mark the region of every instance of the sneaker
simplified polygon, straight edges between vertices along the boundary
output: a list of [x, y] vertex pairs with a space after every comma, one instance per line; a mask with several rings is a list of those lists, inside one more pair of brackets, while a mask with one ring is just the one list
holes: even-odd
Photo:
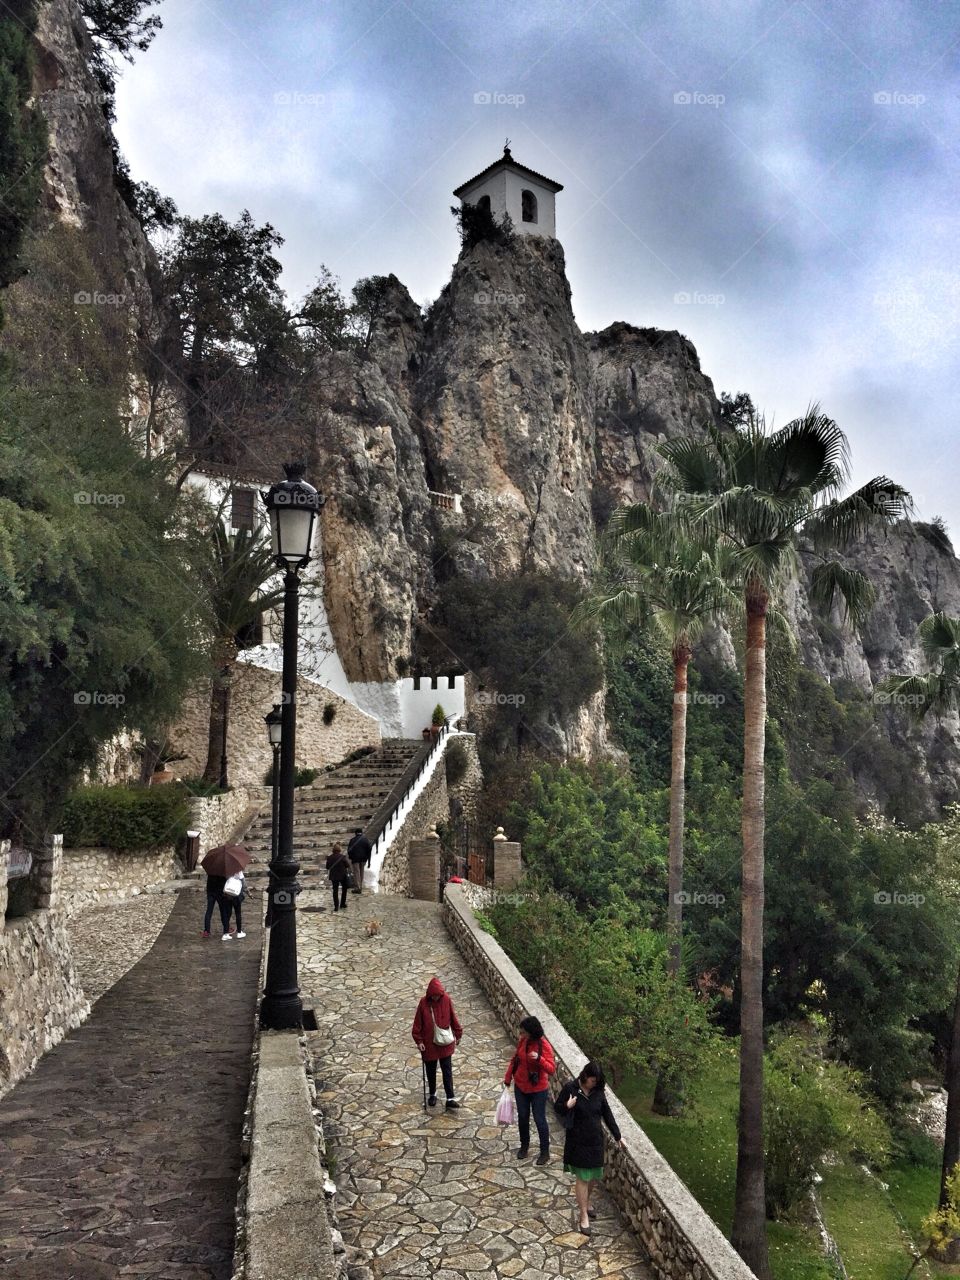
[[232, 936], [229, 932], [222, 935], [222, 941], [225, 942], [233, 940]]
[[247, 936], [245, 931], [240, 931], [235, 934], [237, 939], [242, 939]]
[[205, 930], [200, 934], [204, 938], [210, 938], [211, 935], [209, 930]]
[[516, 1153], [516, 1158], [519, 1160], [523, 1160], [527, 1158], [529, 1154], [529, 1149], [525, 1146], [521, 1146]]
[[542, 1150], [535, 1164], [539, 1166], [544, 1166], [548, 1164], [550, 1159], [549, 1152], [544, 1152]]
[[461, 1107], [461, 1103], [455, 1098], [447, 1098], [445, 1105], [446, 1109], [458, 1109]]
[[431, 1095], [428, 1099], [428, 1105], [431, 1107], [435, 1107], [437, 1103], [437, 1095]]

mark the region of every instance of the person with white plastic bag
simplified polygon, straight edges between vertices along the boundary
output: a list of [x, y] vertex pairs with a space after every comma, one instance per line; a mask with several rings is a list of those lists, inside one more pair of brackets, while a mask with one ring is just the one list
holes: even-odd
[[412, 1035], [424, 1063], [429, 1091], [428, 1105], [432, 1107], [437, 1103], [436, 1085], [438, 1061], [440, 1065], [446, 1098], [446, 1109], [451, 1110], [460, 1108], [460, 1103], [455, 1097], [451, 1058], [463, 1035], [463, 1030], [454, 1010], [451, 999], [438, 979], [434, 976], [428, 984], [425, 995], [419, 1000], [412, 1028]]
[[550, 1077], [556, 1069], [554, 1051], [545, 1036], [542, 1024], [535, 1016], [527, 1016], [519, 1023], [521, 1035], [514, 1055], [507, 1067], [504, 1079], [504, 1086], [514, 1085], [520, 1146], [516, 1154], [518, 1160], [524, 1160], [529, 1154], [530, 1118], [532, 1111], [539, 1138], [540, 1151], [536, 1164], [543, 1166], [549, 1162], [550, 1139], [546, 1108]]
[[231, 915], [235, 913], [236, 921], [236, 931], [232, 936], [239, 940], [244, 939], [246, 935], [242, 927], [242, 905], [245, 895], [245, 878], [243, 870], [226, 879], [223, 890], [223, 901], [226, 907], [225, 928], [222, 941], [231, 941], [230, 923]]

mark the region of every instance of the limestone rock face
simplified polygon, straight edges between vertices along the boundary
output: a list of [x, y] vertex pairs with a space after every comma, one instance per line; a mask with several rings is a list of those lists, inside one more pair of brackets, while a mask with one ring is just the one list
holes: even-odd
[[425, 334], [413, 403], [428, 477], [433, 490], [462, 494], [466, 522], [475, 526], [469, 539], [449, 552], [453, 566], [460, 571], [479, 574], [548, 567], [583, 576], [592, 562], [594, 530], [589, 497], [594, 473], [594, 435], [587, 350], [573, 317], [562, 248], [557, 241], [527, 237], [510, 246], [483, 243], [464, 253], [433, 309]]
[[665, 439], [706, 429], [716, 421], [718, 405], [711, 380], [702, 373], [696, 350], [687, 338], [675, 332], [639, 328], [620, 322], [588, 337], [596, 429], [597, 473], [593, 500], [595, 513], [602, 518], [621, 503], [649, 500], [652, 477], [660, 464], [655, 447]]
[[[690, 341], [680, 334], [616, 323], [597, 333], [582, 334], [574, 318], [562, 247], [556, 240], [523, 235], [510, 245], [482, 243], [462, 252], [440, 297], [424, 317], [401, 282], [391, 275], [364, 344], [325, 358], [311, 464], [328, 498], [321, 517], [325, 607], [346, 675], [356, 681], [384, 681], [403, 673], [439, 581], [455, 576], [485, 577], [521, 569], [547, 569], [585, 580], [594, 562], [596, 528], [621, 501], [648, 500], [658, 465], [657, 444], [681, 433], [705, 430], [717, 421], [718, 400]], [[94, 286], [130, 293], [135, 303], [131, 324], [158, 304], [150, 298], [152, 250], [114, 186], [110, 128], [88, 61], [90, 45], [77, 0], [50, 0], [40, 7], [36, 93], [50, 125], [44, 215], [95, 235], [103, 278]], [[861, 639], [836, 619], [814, 619], [802, 580], [788, 591], [785, 607], [797, 626], [805, 663], [831, 681], [850, 681], [869, 695], [890, 672], [922, 669], [915, 625], [937, 607], [960, 615], [960, 565], [952, 553], [911, 526], [867, 541], [853, 557], [876, 583], [879, 599]], [[957, 796], [960, 782], [960, 727], [955, 716], [914, 732], [900, 709], [886, 709], [890, 736], [924, 759], [932, 803]], [[539, 725], [541, 739], [570, 754], [591, 755], [608, 751], [601, 694], [570, 723]], [[732, 662], [730, 635], [715, 629], [708, 644]], [[279, 433], [274, 443], [276, 465], [285, 460], [286, 442]], [[270, 464], [269, 442], [260, 442], [259, 457]]]
[[37, 9], [35, 92], [47, 122], [49, 143], [43, 197], [46, 216], [95, 235], [97, 266], [104, 268], [100, 279], [89, 288], [124, 296], [131, 313], [144, 308], [150, 296], [152, 252], [138, 222], [127, 207], [115, 186], [110, 123], [105, 113], [103, 92], [89, 69], [91, 42], [77, 0], [48, 0]]

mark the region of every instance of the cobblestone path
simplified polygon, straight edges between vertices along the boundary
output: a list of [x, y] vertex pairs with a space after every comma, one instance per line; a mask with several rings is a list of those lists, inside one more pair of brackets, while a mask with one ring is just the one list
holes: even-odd
[[[642, 1249], [602, 1189], [597, 1198], [599, 1211], [590, 1240], [575, 1231], [571, 1178], [562, 1171], [562, 1131], [550, 1107], [552, 1163], [544, 1168], [516, 1161], [517, 1130], [496, 1127], [493, 1116], [505, 1066], [514, 1047], [441, 923], [438, 906], [400, 898], [350, 895], [347, 913], [305, 913], [299, 916], [301, 972], [305, 1001], [315, 1009], [320, 1030], [309, 1035], [326, 1138], [336, 1153], [341, 1227], [346, 1243], [365, 1251], [376, 1278], [425, 1277], [456, 1280], [481, 1274], [535, 1280], [577, 1277], [581, 1280], [650, 1280]], [[446, 984], [466, 1033], [454, 1059], [454, 1085], [464, 1107], [458, 1113], [423, 1109], [420, 1059], [409, 1034], [417, 1000], [434, 973]], [[300, 905], [328, 905], [326, 894], [304, 892]], [[370, 918], [382, 920], [380, 935], [367, 938], [363, 925]]]
[[88, 999], [93, 1004], [150, 950], [162, 930], [176, 902], [176, 893], [148, 893], [115, 904], [96, 904], [71, 917], [68, 927], [72, 956], [77, 977]]
[[183, 891], [151, 950], [98, 1000], [88, 1021], [42, 1059], [33, 1073], [0, 1101], [0, 1275], [5, 1280], [108, 1280], [161, 1277], [165, 1280], [228, 1280], [231, 1273], [242, 1116], [247, 1095], [260, 945], [260, 924], [250, 899], [243, 917], [249, 937], [239, 942], [201, 939], [203, 895], [195, 890]]

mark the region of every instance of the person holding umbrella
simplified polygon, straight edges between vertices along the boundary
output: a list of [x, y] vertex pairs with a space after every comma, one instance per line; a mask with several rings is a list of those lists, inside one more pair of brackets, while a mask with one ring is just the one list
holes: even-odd
[[207, 876], [207, 904], [204, 922], [203, 937], [209, 937], [214, 904], [219, 906], [224, 937], [229, 938], [229, 932], [232, 902], [226, 899], [224, 890], [227, 880], [243, 871], [252, 859], [243, 846], [227, 844], [219, 846], [209, 851], [200, 863]]

